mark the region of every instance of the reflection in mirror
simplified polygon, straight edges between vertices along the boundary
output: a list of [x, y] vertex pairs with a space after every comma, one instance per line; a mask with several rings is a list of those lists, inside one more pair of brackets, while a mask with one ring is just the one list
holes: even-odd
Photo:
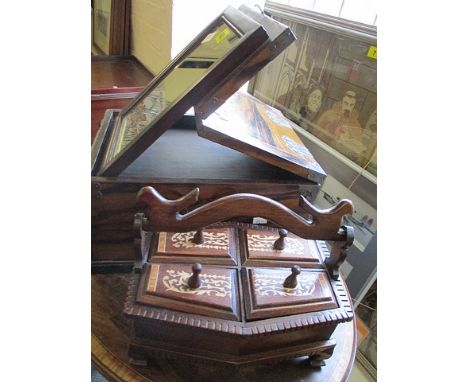
[[156, 87], [143, 98], [126, 114], [122, 117], [118, 139], [114, 155], [115, 156], [130, 143], [134, 141], [136, 137], [173, 103], [177, 101], [183, 94], [191, 89], [204, 75], [217, 60], [222, 57], [236, 45], [240, 38], [230, 27], [222, 22], [213, 30], [207, 34], [201, 43], [186, 54], [179, 65], [172, 70]]

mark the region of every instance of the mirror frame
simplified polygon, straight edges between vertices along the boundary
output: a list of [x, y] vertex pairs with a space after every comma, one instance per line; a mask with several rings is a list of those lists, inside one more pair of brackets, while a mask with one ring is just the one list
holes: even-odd
[[[157, 139], [203, 97], [217, 87], [219, 83], [247, 59], [260, 46], [267, 42], [269, 38], [268, 34], [260, 24], [233, 7], [229, 6], [214, 20], [171, 61], [142, 91], [128, 106], [121, 110], [114, 123], [103, 158], [102, 165], [97, 174], [99, 176], [115, 176], [119, 174], [143, 153]], [[211, 30], [222, 22], [226, 23], [240, 38], [237, 44], [222, 57], [215, 61], [198, 81], [179, 95], [173, 103], [169, 105], [146, 126], [135, 138], [132, 142], [128, 144], [117, 153], [114, 152], [120, 131], [122, 118], [134, 109], [138, 103], [158, 86], [174, 69], [178, 67], [190, 53], [194, 49], [199, 45]]]

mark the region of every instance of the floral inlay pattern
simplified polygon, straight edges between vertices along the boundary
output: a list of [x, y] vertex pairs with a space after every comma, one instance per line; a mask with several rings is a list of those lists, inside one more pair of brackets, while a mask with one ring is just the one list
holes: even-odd
[[229, 235], [225, 232], [215, 232], [203, 231], [204, 244], [195, 244], [192, 240], [196, 231], [189, 232], [174, 233], [171, 237], [172, 246], [176, 248], [195, 248], [193, 247], [202, 248], [222, 250], [229, 250]]
[[[274, 243], [278, 238], [278, 236], [275, 236], [263, 234], [247, 234], [249, 251], [270, 252], [274, 250], [273, 247]], [[286, 246], [281, 252], [290, 254], [299, 255], [303, 255], [305, 251], [305, 247], [301, 241], [297, 239], [288, 237], [286, 240]]]
[[188, 284], [188, 280], [191, 275], [189, 272], [172, 270], [166, 270], [166, 274], [162, 280], [167, 292], [168, 291], [172, 291], [178, 293], [191, 294], [201, 296], [201, 295], [221, 297], [231, 296], [231, 277], [229, 276], [201, 273], [200, 276], [202, 282], [200, 287], [196, 289], [189, 288]]
[[257, 295], [264, 296], [304, 296], [311, 295], [315, 292], [316, 277], [312, 277], [309, 275], [298, 275], [297, 280], [297, 286], [294, 288], [287, 288], [283, 287], [283, 283], [286, 276], [279, 274], [277, 275], [257, 272], [254, 276], [254, 288]]

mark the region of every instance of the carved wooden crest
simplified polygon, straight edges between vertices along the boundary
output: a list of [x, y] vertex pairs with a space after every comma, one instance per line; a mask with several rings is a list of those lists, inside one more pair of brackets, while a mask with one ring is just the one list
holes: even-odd
[[240, 217], [262, 217], [290, 231], [303, 238], [314, 240], [318, 239], [325, 240], [342, 241], [346, 240], [346, 236], [340, 228], [343, 216], [353, 212], [353, 206], [351, 201], [344, 199], [329, 209], [321, 210], [316, 208], [301, 195], [299, 206], [313, 218], [309, 220], [305, 218], [283, 205], [269, 198], [255, 194], [241, 193], [223, 197], [194, 209], [186, 213], [180, 212], [190, 208], [198, 202], [199, 189], [196, 188], [184, 196], [176, 200], [168, 200], [151, 186], [141, 188], [137, 196], [137, 202], [144, 203], [147, 207], [147, 219], [144, 224], [143, 229], [155, 232], [167, 231], [182, 232], [192, 231], [203, 228], [216, 223]]

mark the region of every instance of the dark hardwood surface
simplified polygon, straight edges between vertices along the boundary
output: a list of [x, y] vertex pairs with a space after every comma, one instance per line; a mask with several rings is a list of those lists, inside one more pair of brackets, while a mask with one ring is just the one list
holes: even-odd
[[217, 364], [212, 362], [184, 360], [167, 356], [162, 356], [158, 358], [156, 363], [146, 367], [133, 366], [128, 363], [127, 354], [132, 328], [129, 321], [123, 316], [122, 309], [127, 291], [127, 287], [131, 274], [92, 275], [92, 360], [94, 365], [108, 378], [112, 381], [218, 381], [270, 381], [274, 382], [293, 381], [324, 382], [346, 381], [350, 373], [354, 361], [356, 342], [356, 336], [355, 321], [339, 324], [333, 336], [337, 342], [335, 350], [331, 358], [326, 361], [326, 366], [319, 369], [314, 369], [309, 366], [306, 358], [301, 358], [291, 361], [286, 361], [276, 364], [237, 367]]
[[208, 180], [212, 183], [225, 181], [270, 182], [282, 183], [303, 184], [311, 183], [302, 178], [289, 172], [239, 152], [198, 136], [195, 129], [185, 128], [172, 128], [166, 132], [120, 174], [120, 178], [132, 178], [173, 179]]
[[132, 56], [91, 56], [91, 85], [92, 93], [102, 93], [103, 89], [130, 88], [141, 88], [147, 85], [154, 77], [137, 59]]

